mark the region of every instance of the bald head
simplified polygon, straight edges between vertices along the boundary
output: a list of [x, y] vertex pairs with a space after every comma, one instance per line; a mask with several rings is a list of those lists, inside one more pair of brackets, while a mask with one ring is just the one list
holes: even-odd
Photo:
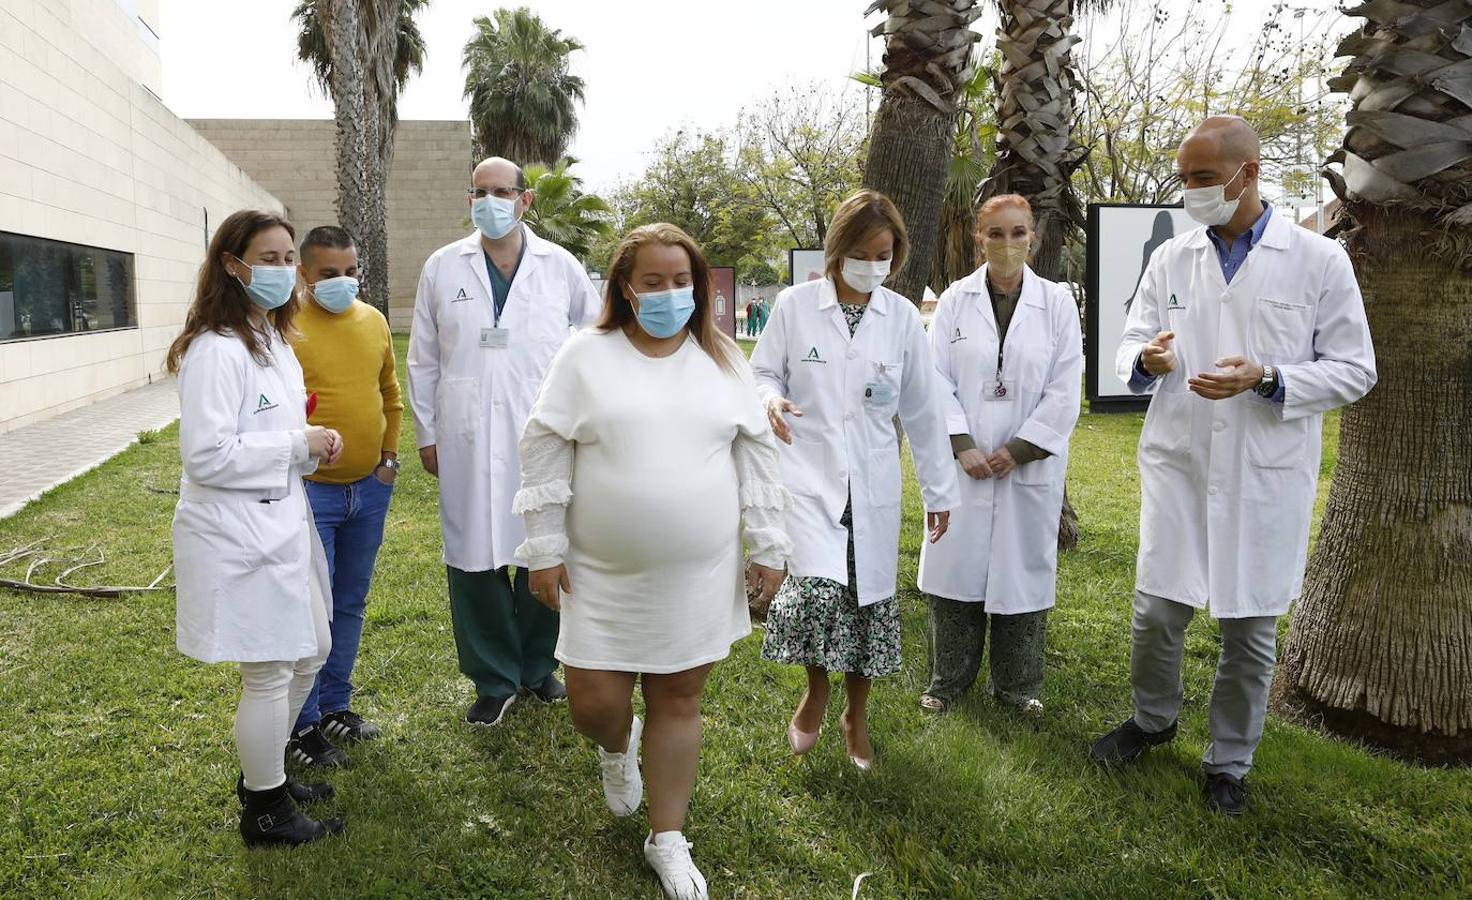
[[1181, 152], [1185, 152], [1189, 145], [1195, 150], [1212, 153], [1224, 163], [1236, 168], [1245, 163], [1260, 163], [1260, 141], [1255, 131], [1243, 118], [1236, 116], [1215, 116], [1207, 119], [1188, 136], [1181, 146]]
[[[509, 160], [499, 157], [490, 157], [477, 164], [472, 173], [472, 183], [479, 185], [482, 180], [494, 181], [496, 186], [513, 186], [521, 190], [526, 190], [525, 175], [521, 168]], [[487, 183], [487, 187], [493, 186]]]

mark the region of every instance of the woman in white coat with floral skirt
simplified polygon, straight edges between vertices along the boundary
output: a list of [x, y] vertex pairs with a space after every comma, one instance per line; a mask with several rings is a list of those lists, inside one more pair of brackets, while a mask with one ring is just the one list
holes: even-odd
[[337, 432], [308, 424], [302, 372], [285, 337], [296, 309], [294, 232], [287, 220], [265, 211], [240, 211], [223, 221], [210, 244], [184, 328], [169, 350], [166, 369], [177, 375], [181, 409], [179, 432], [182, 475], [173, 531], [178, 649], [206, 663], [235, 662], [241, 668], [242, 692], [234, 727], [242, 774], [236, 789], [243, 806], [239, 828], [246, 845], [296, 845], [342, 831], [342, 821], [306, 818], [295, 804], [331, 797], [331, 785], [298, 783], [286, 777], [283, 758], [290, 729], [330, 648], [330, 590], [324, 555], [305, 498], [302, 479], [320, 460], [335, 461], [343, 447]]
[[904, 297], [883, 287], [881, 282], [903, 266], [908, 246], [903, 222], [891, 200], [867, 189], [846, 200], [835, 213], [825, 241], [826, 276], [783, 291], [751, 361], [774, 431], [784, 443], [779, 449], [784, 482], [794, 498], [788, 529], [794, 545], [789, 577], [769, 610], [763, 654], [767, 660], [805, 666], [808, 684], [787, 731], [793, 753], [807, 754], [817, 742], [830, 691], [829, 672], [844, 672], [846, 704], [841, 720], [848, 757], [860, 770], [870, 769], [874, 756], [867, 725], [867, 699], [872, 679], [892, 674], [901, 667], [900, 616], [896, 586], [902, 491], [901, 456], [894, 420], [897, 415], [911, 444], [932, 543], [944, 536], [957, 491], [935, 369], [917, 308]]
[[976, 679], [989, 630], [991, 689], [997, 701], [1026, 715], [1041, 715], [1046, 616], [1055, 599], [1058, 525], [1062, 506], [1070, 437], [1080, 412], [1083, 357], [1077, 306], [1065, 287], [1038, 277], [1027, 265], [1036, 234], [1030, 204], [1018, 194], [990, 198], [978, 211], [976, 236], [986, 264], [942, 293], [930, 332], [961, 489], [961, 502], [952, 515], [950, 537], [941, 544], [922, 548], [918, 582], [929, 603], [930, 682], [920, 701], [924, 709], [939, 713], [963, 694]]

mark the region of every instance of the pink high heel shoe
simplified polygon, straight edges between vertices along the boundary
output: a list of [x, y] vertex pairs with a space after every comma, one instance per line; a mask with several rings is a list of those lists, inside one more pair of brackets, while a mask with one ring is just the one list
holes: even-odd
[[790, 747], [794, 755], [801, 756], [811, 751], [817, 745], [821, 732], [821, 728], [814, 732], [804, 732], [797, 728], [794, 721], [789, 726], [787, 736]]

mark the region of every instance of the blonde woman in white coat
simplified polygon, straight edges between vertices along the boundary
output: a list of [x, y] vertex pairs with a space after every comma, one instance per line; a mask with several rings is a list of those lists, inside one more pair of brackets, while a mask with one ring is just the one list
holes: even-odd
[[173, 531], [176, 589], [177, 646], [182, 653], [207, 663], [239, 663], [243, 688], [234, 726], [242, 774], [236, 789], [243, 806], [239, 831], [248, 846], [303, 844], [342, 831], [340, 820], [318, 821], [304, 816], [295, 805], [332, 796], [330, 784], [304, 785], [286, 778], [283, 759], [289, 731], [330, 648], [330, 591], [324, 555], [305, 498], [301, 476], [340, 456], [343, 442], [335, 431], [307, 424], [302, 370], [285, 338], [296, 308], [294, 231], [286, 220], [268, 212], [240, 211], [225, 219], [212, 239], [184, 329], [168, 351], [167, 369], [178, 376], [181, 410], [179, 433], [182, 475]]
[[789, 577], [769, 610], [763, 654], [767, 660], [806, 667], [807, 688], [789, 724], [788, 739], [794, 754], [807, 754], [816, 744], [829, 697], [829, 672], [843, 672], [847, 702], [841, 720], [848, 756], [859, 769], [869, 770], [875, 758], [867, 726], [867, 700], [872, 679], [892, 674], [901, 668], [900, 614], [896, 591], [902, 491], [901, 454], [893, 421], [897, 415], [910, 442], [932, 542], [943, 537], [957, 493], [936, 373], [918, 311], [909, 300], [881, 285], [891, 272], [902, 268], [908, 247], [904, 224], [890, 199], [867, 189], [844, 201], [832, 220], [825, 245], [826, 276], [783, 291], [752, 356], [752, 365], [779, 447], [784, 482], [794, 499], [787, 526], [794, 545]]
[[1055, 600], [1057, 531], [1063, 498], [1070, 437], [1080, 412], [1083, 359], [1078, 311], [1065, 287], [1038, 277], [1027, 265], [1036, 232], [1028, 200], [1014, 193], [989, 199], [978, 212], [976, 238], [986, 264], [942, 293], [929, 336], [942, 383], [948, 430], [960, 477], [962, 501], [952, 515], [950, 539], [939, 545], [922, 547], [918, 581], [929, 602], [930, 683], [920, 701], [923, 708], [941, 713], [970, 687], [978, 674], [989, 630], [991, 690], [999, 702], [1026, 715], [1041, 715], [1046, 617]]

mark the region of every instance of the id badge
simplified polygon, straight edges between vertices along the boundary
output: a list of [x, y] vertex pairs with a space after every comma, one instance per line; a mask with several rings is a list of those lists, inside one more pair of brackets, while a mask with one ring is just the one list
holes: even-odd
[[990, 380], [984, 384], [982, 400], [992, 402], [1012, 400], [1015, 393], [1015, 386], [1012, 382], [1004, 380]]
[[510, 333], [509, 329], [496, 327], [480, 329], [480, 347], [494, 349], [505, 349], [509, 347]]
[[864, 400], [867, 405], [878, 407], [890, 406], [895, 400], [896, 393], [892, 384], [882, 381], [876, 381], [865, 384], [864, 393]]

